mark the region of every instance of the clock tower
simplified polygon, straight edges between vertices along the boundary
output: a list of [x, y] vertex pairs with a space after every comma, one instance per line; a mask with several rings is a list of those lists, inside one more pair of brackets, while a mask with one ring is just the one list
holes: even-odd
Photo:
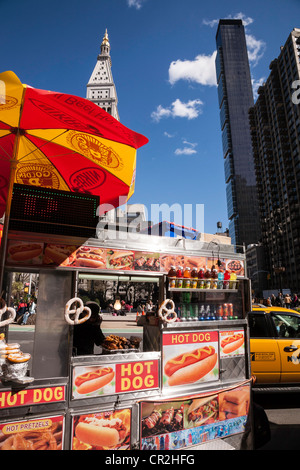
[[102, 108], [116, 119], [119, 120], [119, 115], [117, 107], [118, 100], [115, 85], [113, 79], [111, 68], [110, 45], [107, 30], [106, 29], [100, 49], [100, 53], [97, 58], [97, 62], [87, 85], [87, 91], [86, 98]]

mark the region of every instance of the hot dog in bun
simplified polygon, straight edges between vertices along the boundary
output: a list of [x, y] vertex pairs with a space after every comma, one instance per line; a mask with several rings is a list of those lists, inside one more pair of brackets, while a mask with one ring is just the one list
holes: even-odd
[[120, 418], [104, 419], [95, 417], [87, 418], [83, 421], [79, 422], [75, 430], [75, 435], [80, 441], [93, 446], [111, 449], [123, 442], [127, 434], [126, 428]]
[[85, 267], [104, 269], [105, 267], [105, 260], [103, 256], [103, 249], [98, 248], [94, 247], [85, 246], [81, 246], [76, 252], [76, 266]]
[[114, 370], [110, 367], [105, 367], [97, 369], [96, 371], [87, 372], [81, 375], [77, 376], [74, 383], [76, 387], [76, 391], [80, 394], [85, 394], [93, 392], [101, 388], [111, 382], [114, 377]]
[[164, 368], [165, 375], [168, 377], [168, 385], [173, 386], [196, 382], [210, 372], [216, 365], [218, 357], [213, 346], [206, 346], [205, 347], [191, 351], [191, 352], [184, 353], [167, 361]]
[[17, 261], [26, 261], [34, 258], [38, 256], [42, 253], [43, 248], [41, 244], [33, 243], [14, 245], [9, 248], [8, 252], [12, 260]]
[[239, 333], [232, 335], [225, 338], [221, 341], [221, 347], [224, 354], [227, 354], [232, 352], [238, 349], [244, 344], [244, 337], [243, 333]]

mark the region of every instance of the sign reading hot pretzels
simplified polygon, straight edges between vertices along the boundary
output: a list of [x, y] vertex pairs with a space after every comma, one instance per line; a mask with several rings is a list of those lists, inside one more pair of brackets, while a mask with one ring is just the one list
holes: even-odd
[[[70, 299], [67, 303], [65, 307], [65, 319], [68, 324], [73, 325], [81, 324], [88, 320], [89, 319], [91, 315], [91, 311], [89, 307], [85, 306], [84, 305], [81, 299], [77, 297]], [[80, 316], [84, 311], [88, 313], [87, 314], [81, 318], [79, 318]], [[75, 304], [75, 308], [72, 309], [73, 304]], [[79, 304], [79, 307], [77, 307], [77, 304]]]
[[[6, 326], [7, 325], [13, 322], [16, 316], [16, 310], [10, 307], [7, 307], [5, 302], [3, 298], [1, 298], [0, 301], [0, 327]], [[2, 321], [2, 316], [7, 312], [9, 313], [9, 317], [7, 319], [3, 320]]]

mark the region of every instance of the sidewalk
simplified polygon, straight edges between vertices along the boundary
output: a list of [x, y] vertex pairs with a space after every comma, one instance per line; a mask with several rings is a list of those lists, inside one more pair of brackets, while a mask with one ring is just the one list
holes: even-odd
[[127, 316], [114, 316], [110, 313], [105, 313], [105, 312], [101, 314], [103, 319], [103, 321], [127, 321], [125, 322], [130, 321], [136, 322], [136, 313], [129, 313], [125, 315]]

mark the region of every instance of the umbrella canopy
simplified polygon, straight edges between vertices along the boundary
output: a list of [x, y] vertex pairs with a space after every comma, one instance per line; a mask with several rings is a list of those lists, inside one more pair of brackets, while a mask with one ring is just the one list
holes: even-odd
[[136, 150], [148, 142], [147, 138], [129, 129], [92, 102], [76, 96], [37, 89], [24, 85], [14, 73], [10, 72], [0, 73], [0, 217], [4, 214], [9, 193], [9, 182], [75, 192], [87, 193], [100, 196], [100, 205], [119, 206], [120, 196], [124, 204], [134, 193], [136, 163]]

